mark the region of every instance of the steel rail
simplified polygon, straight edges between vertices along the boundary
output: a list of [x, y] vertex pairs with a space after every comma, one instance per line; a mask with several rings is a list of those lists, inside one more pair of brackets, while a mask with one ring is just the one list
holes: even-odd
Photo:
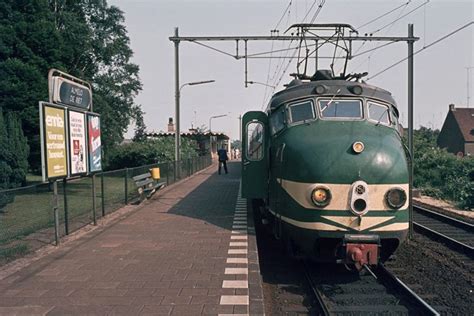
[[328, 307], [325, 303], [322, 295], [318, 288], [316, 286], [311, 277], [308, 266], [307, 266], [306, 262], [302, 262], [303, 265], [305, 276], [310, 286], [312, 291], [316, 298], [318, 302], [322, 312], [324, 316], [329, 316], [331, 315], [330, 311]]
[[[377, 268], [373, 270], [367, 266], [364, 267], [378, 283], [388, 289], [395, 290], [409, 303], [420, 315], [432, 315], [439, 316], [440, 314], [411, 289], [382, 265], [384, 264], [379, 264]], [[310, 286], [312, 291], [318, 302], [322, 314], [327, 316], [332, 315], [331, 309], [327, 304], [324, 294], [314, 282], [306, 262], [302, 263], [305, 276]]]
[[[416, 231], [433, 239], [441, 242], [452, 248], [465, 254], [469, 257], [474, 259], [474, 247], [466, 244], [447, 235], [414, 221], [413, 224]], [[456, 228], [459, 228], [468, 232], [474, 232], [474, 225], [457, 219], [452, 218], [443, 214], [418, 206], [414, 206], [415, 210], [421, 214], [427, 216], [431, 219], [441, 222], [442, 224], [446, 224]]]
[[415, 207], [416, 211], [421, 211], [420, 213], [428, 214], [435, 218], [450, 224], [454, 226], [456, 226], [474, 233], [474, 224], [469, 223], [452, 217], [446, 215], [429, 209], [418, 205], [414, 204], [414, 209]]
[[422, 315], [434, 315], [438, 316], [441, 314], [438, 312], [421, 298], [421, 297], [412, 290], [404, 283], [394, 275], [388, 270], [387, 270], [383, 264], [379, 264], [375, 273], [379, 280], [383, 281], [403, 292], [406, 297], [414, 304], [417, 306]]

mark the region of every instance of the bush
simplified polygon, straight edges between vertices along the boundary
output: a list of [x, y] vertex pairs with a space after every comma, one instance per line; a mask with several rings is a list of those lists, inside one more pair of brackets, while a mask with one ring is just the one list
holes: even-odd
[[[106, 163], [106, 169], [112, 170], [135, 167], [161, 162], [174, 161], [174, 138], [167, 137], [169, 138], [163, 138], [130, 143], [118, 146], [110, 151]], [[189, 159], [198, 156], [196, 142], [183, 138], [181, 140], [181, 159]]]
[[436, 139], [439, 132], [422, 127], [414, 133], [414, 186], [422, 190], [425, 194], [436, 198], [440, 198], [450, 200], [456, 203], [460, 208], [472, 208], [474, 205], [474, 158], [470, 157], [459, 158], [443, 149], [436, 148]]

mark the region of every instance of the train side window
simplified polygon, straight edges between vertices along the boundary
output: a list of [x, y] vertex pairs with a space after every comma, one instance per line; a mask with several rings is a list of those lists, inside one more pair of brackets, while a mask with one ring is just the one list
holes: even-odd
[[302, 102], [298, 103], [289, 105], [289, 113], [290, 111], [291, 119], [292, 123], [300, 122], [314, 119], [315, 116], [313, 102], [309, 100]]
[[276, 134], [277, 133], [285, 127], [285, 115], [284, 106], [273, 113], [270, 117], [270, 126], [272, 135]]
[[264, 149], [264, 130], [263, 126], [261, 122], [249, 122], [247, 125], [247, 150], [246, 155], [249, 160], [254, 161], [258, 161], [263, 159]]
[[381, 124], [389, 126], [391, 125], [391, 121], [389, 113], [389, 108], [388, 106], [372, 102], [368, 102], [368, 109], [369, 119], [378, 123], [379, 124]]
[[392, 108], [391, 114], [391, 118], [393, 127], [400, 133], [400, 126], [398, 121], [398, 117], [394, 110]]
[[362, 119], [362, 102], [359, 100], [341, 100], [343, 99], [336, 100], [332, 99], [330, 100], [320, 100], [319, 105], [322, 117], [324, 118], [328, 118], [357, 119]]

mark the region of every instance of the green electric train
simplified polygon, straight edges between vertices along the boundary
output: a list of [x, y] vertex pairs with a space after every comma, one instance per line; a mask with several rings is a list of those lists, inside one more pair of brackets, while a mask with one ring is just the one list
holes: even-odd
[[363, 82], [358, 75], [334, 78], [331, 71], [320, 70], [308, 80], [295, 79], [283, 90], [273, 95], [266, 111], [249, 111], [242, 118], [242, 196], [252, 201], [253, 206], [260, 210], [262, 221], [271, 228], [276, 238], [284, 241], [293, 254], [303, 254], [316, 260], [352, 264], [359, 268], [386, 260], [406, 238], [408, 229], [408, 168], [405, 148], [402, 143], [398, 121], [399, 111], [390, 92]]

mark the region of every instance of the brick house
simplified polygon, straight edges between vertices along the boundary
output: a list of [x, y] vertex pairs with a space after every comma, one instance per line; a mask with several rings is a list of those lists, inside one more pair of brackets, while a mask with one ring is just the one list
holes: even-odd
[[448, 152], [461, 156], [474, 156], [474, 108], [456, 108], [454, 104], [449, 104], [449, 110], [437, 140], [438, 147], [446, 148]]

